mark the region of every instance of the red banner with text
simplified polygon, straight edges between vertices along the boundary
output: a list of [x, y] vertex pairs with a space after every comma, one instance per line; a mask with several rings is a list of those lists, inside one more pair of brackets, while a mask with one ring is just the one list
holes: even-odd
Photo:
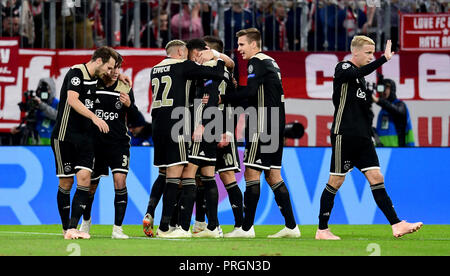
[[433, 51], [450, 52], [450, 14], [400, 14], [400, 42], [401, 50], [406, 51]]
[[[399, 98], [405, 100], [410, 110], [417, 146], [449, 146], [450, 110], [450, 55], [446, 53], [433, 53], [404, 52], [395, 56], [378, 70], [386, 78], [393, 79], [397, 84], [397, 94]], [[305, 125], [305, 137], [296, 141], [288, 141], [288, 145], [307, 146], [329, 146], [329, 134], [334, 108], [331, 102], [333, 76], [335, 64], [341, 60], [351, 58], [344, 53], [333, 52], [321, 53], [289, 52], [267, 52], [268, 55], [274, 58], [280, 67], [286, 98], [287, 122], [298, 121]], [[92, 54], [93, 50], [47, 50], [19, 49], [16, 69], [17, 81], [11, 84], [0, 83], [0, 131], [8, 132], [10, 128], [18, 125], [22, 116], [17, 103], [21, 102], [24, 91], [35, 90], [41, 78], [52, 77], [55, 81], [57, 89], [56, 94], [59, 98], [59, 91], [66, 73], [72, 65], [87, 62]], [[151, 100], [150, 69], [165, 57], [165, 50], [119, 48], [118, 50], [124, 58], [123, 73], [131, 77], [137, 106], [147, 120], [151, 121], [150, 110]], [[241, 82], [246, 80], [246, 62], [238, 59]], [[367, 82], [377, 82], [377, 74], [375, 72], [366, 77]], [[374, 111], [377, 116], [378, 111], [374, 105]]]

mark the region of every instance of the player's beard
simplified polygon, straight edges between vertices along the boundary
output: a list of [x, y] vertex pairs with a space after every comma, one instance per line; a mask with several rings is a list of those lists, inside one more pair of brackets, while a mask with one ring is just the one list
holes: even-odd
[[109, 82], [113, 82], [113, 79], [109, 74], [105, 73], [101, 76], [102, 80], [106, 83], [105, 84], [111, 83]]

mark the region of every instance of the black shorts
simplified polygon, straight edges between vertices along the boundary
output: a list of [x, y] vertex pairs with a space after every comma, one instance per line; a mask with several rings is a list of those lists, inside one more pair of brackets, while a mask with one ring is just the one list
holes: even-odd
[[177, 165], [184, 165], [188, 163], [187, 154], [187, 150], [189, 149], [188, 144], [185, 140], [183, 136], [179, 135], [175, 142], [170, 135], [156, 135], [156, 132], [153, 136], [154, 150], [154, 166], [162, 168], [165, 168]]
[[217, 173], [221, 173], [221, 172], [233, 170], [235, 173], [241, 171], [240, 168], [240, 162], [238, 152], [237, 144], [234, 138], [226, 147], [221, 148], [217, 148], [217, 152], [216, 154], [217, 158], [216, 165], [215, 169]]
[[217, 142], [207, 142], [203, 140], [198, 142], [192, 141], [191, 145], [190, 145], [188, 158], [189, 162], [196, 165], [200, 167], [211, 166], [215, 166], [216, 160]]
[[129, 144], [121, 145], [111, 145], [103, 144], [95, 147], [95, 160], [94, 167], [92, 175], [91, 180], [96, 180], [103, 176], [109, 176], [109, 167], [112, 173], [122, 173], [127, 174], [129, 169], [130, 148]]
[[87, 139], [83, 141], [76, 143], [65, 141], [61, 141], [57, 139], [51, 139], [51, 146], [54, 154], [55, 160], [56, 173], [57, 177], [70, 177], [75, 175], [79, 170], [84, 169], [92, 172], [94, 163], [94, 149], [92, 141]]
[[364, 172], [373, 169], [379, 169], [379, 160], [373, 143], [371, 138], [353, 136], [337, 135], [332, 134], [331, 136], [332, 152], [330, 168], [330, 174], [344, 176], [354, 168], [352, 167], [357, 167], [362, 172]]
[[244, 165], [258, 170], [281, 169], [283, 149], [283, 135], [278, 136], [278, 141], [274, 140], [271, 140], [267, 142], [261, 140], [261, 135], [258, 133], [254, 133], [251, 139], [247, 139], [247, 142], [245, 146], [244, 161]]

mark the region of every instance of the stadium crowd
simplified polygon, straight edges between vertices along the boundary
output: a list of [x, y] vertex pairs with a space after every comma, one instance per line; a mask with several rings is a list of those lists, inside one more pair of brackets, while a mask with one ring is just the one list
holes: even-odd
[[[393, 42], [393, 51], [398, 48], [398, 29], [399, 13], [444, 13], [449, 11], [450, 4], [444, 0], [380, 0], [368, 1], [346, 0], [232, 0], [225, 1], [191, 0], [168, 1], [164, 0], [118, 0], [114, 1], [98, 0], [74, 0], [72, 5], [69, 1], [41, 0], [1, 0], [0, 29], [3, 37], [20, 37], [21, 48], [92, 48], [105, 45], [114, 46], [127, 46], [149, 48], [163, 48], [170, 39], [189, 39], [212, 35], [220, 36], [225, 42], [225, 50], [237, 48], [234, 33], [244, 28], [257, 27], [263, 34], [263, 50], [345, 51], [348, 47], [351, 39], [355, 34], [364, 34], [381, 43], [390, 38]], [[55, 26], [54, 39], [50, 31], [52, 18]]]

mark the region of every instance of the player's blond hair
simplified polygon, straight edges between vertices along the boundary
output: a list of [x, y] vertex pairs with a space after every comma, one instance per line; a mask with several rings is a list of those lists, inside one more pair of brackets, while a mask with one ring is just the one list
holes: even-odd
[[370, 38], [366, 36], [362, 35], [357, 35], [359, 36], [354, 36], [351, 42], [350, 50], [351, 49], [352, 53], [354, 49], [359, 49], [365, 45], [374, 45], [375, 47], [375, 42]]
[[186, 43], [184, 41], [180, 40], [172, 40], [167, 43], [165, 48], [167, 55], [170, 55], [172, 51], [173, 48], [178, 47], [186, 46]]

